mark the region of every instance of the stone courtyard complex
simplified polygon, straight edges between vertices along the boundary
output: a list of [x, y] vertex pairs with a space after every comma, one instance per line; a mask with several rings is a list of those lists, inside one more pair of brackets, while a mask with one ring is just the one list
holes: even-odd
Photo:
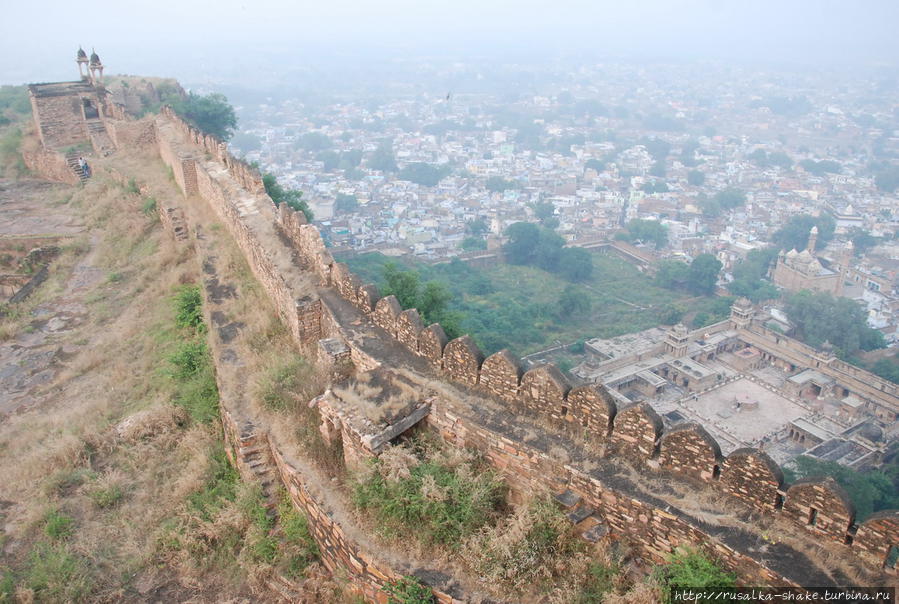
[[801, 454], [859, 469], [879, 464], [889, 442], [897, 438], [897, 412], [899, 408], [896, 385], [837, 359], [829, 347], [819, 351], [764, 326], [769, 317], [757, 314], [747, 299], [735, 302], [728, 320], [690, 332], [681, 324], [666, 330], [657, 328], [607, 339], [589, 339], [584, 345], [589, 358], [571, 371], [580, 379], [604, 384], [622, 405], [646, 401], [658, 412], [666, 426], [687, 420], [701, 423], [718, 441], [725, 454], [745, 446], [759, 447], [781, 464]]

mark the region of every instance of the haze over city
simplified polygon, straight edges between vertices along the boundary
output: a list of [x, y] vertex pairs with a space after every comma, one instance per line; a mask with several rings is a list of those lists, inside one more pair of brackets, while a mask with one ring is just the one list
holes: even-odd
[[899, 585], [899, 3], [893, 1], [410, 1], [51, 2], [5, 6], [0, 31], [0, 602], [219, 602], [647, 604], [682, 600], [680, 590], [749, 588], [772, 599], [859, 599]]

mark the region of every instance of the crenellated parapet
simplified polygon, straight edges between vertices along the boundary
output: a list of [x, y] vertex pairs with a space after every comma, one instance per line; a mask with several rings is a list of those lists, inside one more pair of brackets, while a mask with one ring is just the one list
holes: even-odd
[[[406, 362], [456, 384], [469, 394], [492, 398], [509, 410], [510, 422], [523, 415], [542, 420], [603, 448], [606, 458], [627, 460], [649, 472], [661, 472], [718, 490], [758, 512], [786, 519], [800, 529], [840, 544], [870, 567], [882, 568], [891, 547], [899, 545], [899, 521], [896, 512], [880, 513], [857, 525], [853, 511], [841, 490], [829, 481], [811, 480], [785, 486], [782, 469], [760, 449], [739, 449], [724, 458], [717, 442], [703, 427], [692, 422], [664, 428], [660, 417], [648, 403], [622, 405], [600, 383], [573, 387], [558, 368], [548, 364], [523, 371], [521, 361], [505, 349], [486, 358], [472, 337], [466, 335], [450, 340], [439, 323], [426, 325], [417, 309], [403, 309], [395, 296], [381, 297], [376, 286], [362, 283], [344, 263], [334, 262], [315, 226], [307, 224], [302, 214], [285, 207], [275, 208], [267, 196], [245, 189], [237, 195], [203, 164], [209, 161], [195, 147], [193, 156], [184, 140], [170, 141], [171, 131], [158, 129], [160, 153], [186, 191], [191, 182], [178, 176], [178, 162], [185, 158], [194, 159], [197, 194], [210, 203], [238, 242], [254, 272], [284, 318], [299, 346], [315, 350], [321, 338], [336, 338], [364, 323], [384, 348], [398, 349], [403, 353], [392, 357], [390, 362]], [[303, 275], [308, 293], [300, 297], [281, 274], [283, 268], [253, 231], [261, 223], [279, 232], [279, 244], [288, 247], [293, 268]], [[670, 541], [665, 530], [669, 519], [660, 509], [650, 513], [640, 508], [650, 524], [644, 540], [659, 552], [668, 551], [683, 541]], [[478, 426], [466, 424], [462, 435], [452, 432], [456, 424], [447, 410], [433, 426], [451, 443], [477, 443]], [[578, 482], [596, 501], [612, 507], [624, 499], [598, 477]], [[356, 371], [367, 371], [379, 365], [378, 355], [347, 341]], [[522, 445], [518, 454], [507, 453], [502, 461], [504, 473], [523, 471], [534, 455]], [[182, 125], [175, 130], [215, 158], [226, 156], [206, 138], [197, 138]], [[555, 489], [558, 476], [545, 475], [548, 462], [527, 480]], [[624, 512], [612, 531], [636, 531], [636, 522]], [[230, 166], [224, 173], [238, 184], [251, 177]], [[504, 451], [516, 447], [503, 440]]]

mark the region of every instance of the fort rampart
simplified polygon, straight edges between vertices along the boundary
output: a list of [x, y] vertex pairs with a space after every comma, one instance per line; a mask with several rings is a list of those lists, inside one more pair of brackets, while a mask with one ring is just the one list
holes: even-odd
[[[422, 357], [448, 379], [505, 402], [511, 416], [521, 413], [541, 416], [560, 425], [573, 428], [595, 443], [608, 443], [610, 453], [626, 456], [638, 466], [678, 474], [687, 479], [711, 484], [760, 512], [780, 515], [819, 537], [830, 540], [874, 569], [883, 568], [892, 545], [899, 544], [899, 512], [883, 513], [856, 526], [853, 507], [843, 490], [829, 480], [808, 482], [806, 488], [785, 485], [781, 469], [760, 449], [740, 449], [723, 460], [715, 440], [699, 426], [687, 425], [665, 433], [658, 415], [646, 404], [619, 408], [601, 386], [570, 387], [559, 370], [546, 364], [522, 373], [518, 361], [504, 350], [486, 359], [468, 335], [448, 342], [439, 325], [422, 326], [417, 313], [404, 313], [392, 296], [381, 298], [375, 286], [362, 283], [343, 263], [334, 262], [314, 226], [307, 224], [302, 215], [283, 206], [276, 210], [272, 202], [249, 206], [245, 197], [264, 197], [259, 176], [253, 176], [246, 164], [231, 158], [224, 149], [168, 113], [158, 121], [160, 154], [190, 195], [190, 183], [198, 183], [197, 192], [215, 209], [243, 250], [252, 269], [287, 322], [299, 347], [311, 353], [320, 338], [342, 336], [340, 324], [313, 286], [332, 289], [412, 353]], [[623, 514], [607, 504], [603, 508], [614, 530], [623, 535], [641, 534], [645, 550], [656, 557], [679, 544], [707, 542], [701, 530], [685, 528], [672, 539], [673, 522], [650, 523], [653, 513]], [[297, 264], [310, 279], [308, 297], [299, 297], [283, 278], [291, 271], [279, 269], [253, 229], [253, 223], [273, 222], [293, 249]], [[538, 485], [559, 491], [560, 481], [581, 486], [583, 497], [595, 502], [621, 501], [598, 479], [577, 478], [557, 470], [531, 472]], [[224, 161], [184, 161], [186, 154], [173, 148], [184, 144], [197, 145]], [[512, 470], [484, 444], [483, 451], [514, 482], [526, 473]], [[426, 421], [440, 428], [440, 423], [433, 407]], [[254, 190], [225, 186], [229, 183], [248, 183]], [[449, 440], [457, 440], [443, 423], [441, 431]], [[217, 178], [216, 170], [227, 171], [232, 178]], [[358, 350], [353, 359], [370, 355]], [[463, 445], [483, 448], [463, 439]], [[184, 138], [172, 141], [174, 132]], [[469, 435], [476, 426], [466, 426]]]
[[[468, 335], [449, 341], [439, 324], [424, 325], [418, 312], [402, 309], [393, 296], [381, 297], [375, 285], [362, 283], [344, 264], [333, 261], [316, 228], [284, 205], [277, 209], [265, 194], [259, 173], [230, 155], [223, 144], [192, 129], [166, 109], [156, 120], [154, 136], [131, 137], [143, 145], [153, 145], [186, 196], [198, 196], [209, 203], [236, 241], [303, 354], [318, 355], [322, 338], [336, 338], [346, 343], [358, 371], [370, 370], [381, 362], [356, 334], [349, 318], [364, 322], [383, 339], [402, 345], [409, 355], [470, 395], [497, 401], [505, 411], [503, 422], [514, 425], [518, 416], [541, 419], [551, 426], [546, 441], [569, 433], [603, 451], [607, 459], [625, 458], [640, 472], [666, 474], [720, 490], [754, 513], [780, 517], [862, 563], [873, 578], [896, 572], [885, 567], [891, 548], [899, 544], [899, 512], [878, 513], [857, 525], [853, 506], [844, 492], [830, 480], [814, 480], [785, 485], [782, 470], [760, 449], [739, 449], [723, 459], [716, 441], [697, 424], [680, 425], [665, 431], [658, 415], [646, 404], [621, 406], [600, 386], [572, 387], [557, 368], [546, 364], [523, 372], [519, 360], [504, 350], [486, 358]], [[589, 472], [556, 460], [542, 447], [524, 442], [514, 429], [503, 431], [479, 422], [478, 415], [459, 412], [440, 401], [432, 403], [423, 423], [451, 443], [480, 450], [516, 490], [571, 491], [601, 514], [612, 535], [632, 539], [647, 557], [658, 560], [679, 545], [696, 545], [712, 550], [748, 583], [794, 583], [806, 577], [785, 563], [745, 549], [720, 528], [707, 525], [658, 498], [635, 492], [600, 470]], [[316, 540], [324, 551], [335, 551], [329, 565], [346, 568], [368, 586], [381, 584], [391, 572], [356, 550], [304, 490], [302, 477], [286, 464], [274, 443], [266, 445], [293, 500], [308, 513]], [[226, 414], [226, 430], [232, 442], [240, 436]], [[372, 572], [358, 574], [360, 566]]]

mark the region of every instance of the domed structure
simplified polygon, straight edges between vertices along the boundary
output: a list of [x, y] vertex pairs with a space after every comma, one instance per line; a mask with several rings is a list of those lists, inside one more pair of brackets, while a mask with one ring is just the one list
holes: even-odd
[[92, 81], [95, 85], [101, 83], [104, 67], [96, 51], [92, 49], [89, 65], [90, 73]]
[[83, 67], [86, 67], [88, 63], [88, 58], [86, 53], [80, 45], [76, 55], [76, 63], [78, 64], [79, 72], [82, 79], [86, 75]]

